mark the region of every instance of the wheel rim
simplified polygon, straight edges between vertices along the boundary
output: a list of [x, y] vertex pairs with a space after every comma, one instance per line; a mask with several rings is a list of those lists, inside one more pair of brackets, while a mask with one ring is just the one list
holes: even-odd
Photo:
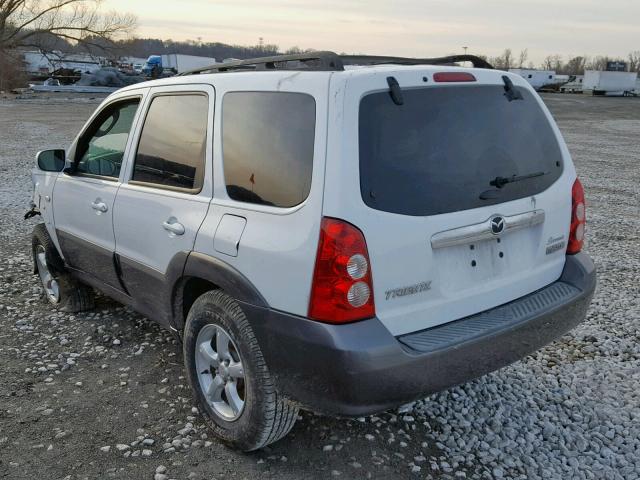
[[245, 374], [239, 351], [230, 335], [218, 325], [205, 325], [199, 332], [195, 347], [196, 365], [199, 383], [204, 396], [207, 402], [217, 415], [228, 421], [233, 421], [239, 418], [244, 408], [245, 402]]
[[35, 254], [38, 272], [47, 297], [51, 302], [56, 303], [59, 301], [59, 286], [57, 281], [53, 276], [48, 267], [45, 248], [41, 245], [37, 245]]

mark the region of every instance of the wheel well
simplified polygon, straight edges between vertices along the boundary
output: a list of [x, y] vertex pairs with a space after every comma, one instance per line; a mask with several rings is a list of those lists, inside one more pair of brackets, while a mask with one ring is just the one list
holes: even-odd
[[184, 280], [178, 293], [178, 305], [177, 312], [181, 317], [179, 324], [181, 329], [183, 328], [188, 314], [193, 304], [200, 296], [208, 291], [219, 289], [219, 287], [213, 283], [203, 279], [195, 277], [191, 277]]

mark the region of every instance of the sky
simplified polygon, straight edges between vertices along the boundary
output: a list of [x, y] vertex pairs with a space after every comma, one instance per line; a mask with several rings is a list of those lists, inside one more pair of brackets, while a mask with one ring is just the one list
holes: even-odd
[[262, 36], [265, 43], [278, 45], [282, 51], [293, 46], [350, 53], [429, 57], [463, 52], [463, 47], [468, 47], [468, 52], [496, 56], [509, 47], [516, 54], [527, 47], [530, 61], [538, 65], [548, 54], [561, 54], [565, 59], [577, 55], [604, 55], [625, 57], [629, 52], [640, 49], [640, 2], [636, 0], [373, 0], [119, 0], [104, 0], [104, 8], [137, 14], [139, 24], [135, 36], [179, 40], [198, 40], [243, 45], [256, 45]]

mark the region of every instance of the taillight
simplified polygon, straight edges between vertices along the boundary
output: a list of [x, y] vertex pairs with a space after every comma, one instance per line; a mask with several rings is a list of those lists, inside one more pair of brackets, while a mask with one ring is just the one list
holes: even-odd
[[375, 316], [371, 268], [366, 243], [362, 232], [354, 226], [344, 221], [331, 218], [323, 218], [322, 223], [313, 279], [309, 308], [309, 317], [315, 320], [331, 323], [347, 323]]
[[585, 234], [586, 215], [584, 191], [581, 182], [576, 178], [572, 188], [572, 208], [570, 229], [568, 245], [567, 246], [567, 254], [576, 254], [582, 250]]
[[433, 75], [434, 82], [440, 82], [444, 83], [453, 82], [475, 82], [476, 80], [475, 76], [469, 73], [463, 72], [438, 72]]

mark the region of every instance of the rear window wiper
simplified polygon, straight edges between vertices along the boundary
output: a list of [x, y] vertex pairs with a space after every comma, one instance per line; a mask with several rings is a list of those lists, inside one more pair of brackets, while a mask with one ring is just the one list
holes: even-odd
[[515, 88], [514, 84], [508, 76], [504, 75], [502, 79], [504, 83], [505, 96], [509, 102], [516, 100], [525, 100], [522, 94], [519, 90]]
[[404, 100], [403, 98], [402, 91], [396, 78], [390, 75], [387, 79], [387, 83], [389, 87], [389, 93], [393, 101], [396, 105], [400, 106], [404, 104]]
[[508, 177], [504, 177], [498, 176], [493, 180], [489, 181], [489, 185], [499, 188], [501, 188], [507, 184], [521, 181], [529, 179], [546, 175], [549, 172], [539, 172], [523, 175], [515, 175]]

